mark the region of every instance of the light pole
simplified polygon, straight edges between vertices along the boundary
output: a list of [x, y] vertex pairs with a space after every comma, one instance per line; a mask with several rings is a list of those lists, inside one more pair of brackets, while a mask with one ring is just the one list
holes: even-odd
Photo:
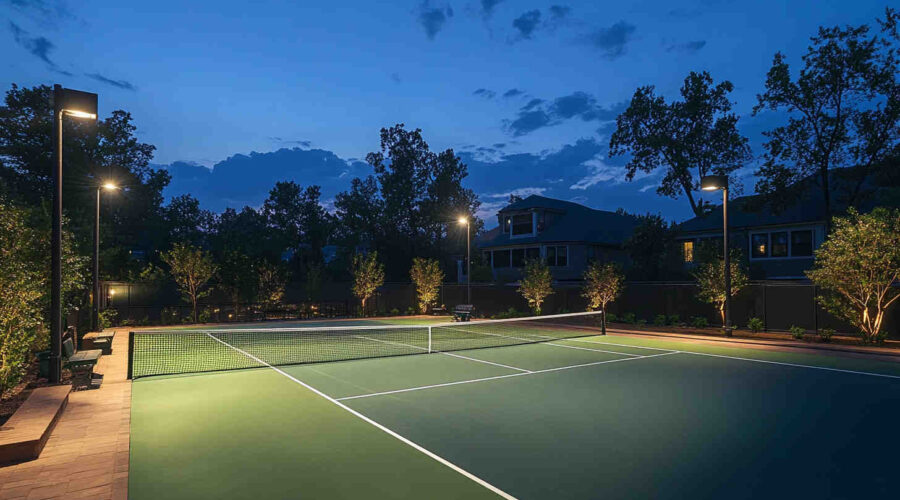
[[97, 114], [97, 94], [88, 93], [64, 88], [57, 84], [53, 90], [54, 112], [54, 162], [53, 175], [54, 185], [52, 205], [51, 246], [51, 268], [50, 351], [49, 382], [58, 383], [61, 377], [62, 317], [61, 312], [61, 299], [62, 277], [61, 271], [62, 195], [62, 125], [64, 116], [96, 120]]
[[712, 191], [721, 189], [723, 192], [723, 235], [724, 257], [725, 300], [725, 319], [723, 327], [725, 335], [729, 337], [732, 335], [731, 318], [731, 273], [730, 264], [728, 210], [728, 178], [724, 175], [710, 175], [701, 177], [701, 189], [707, 191]]
[[468, 217], [462, 217], [458, 220], [460, 224], [466, 224], [467, 246], [466, 258], [467, 272], [467, 277], [466, 281], [467, 285], [467, 304], [471, 304], [471, 268], [470, 245], [470, 223]]
[[100, 212], [101, 190], [113, 191], [119, 188], [110, 181], [98, 186], [96, 192], [96, 205], [94, 227], [94, 243], [92, 269], [93, 286], [91, 320], [91, 326], [93, 331], [100, 331], [99, 316], [100, 292], [99, 269], [99, 252], [100, 230]]

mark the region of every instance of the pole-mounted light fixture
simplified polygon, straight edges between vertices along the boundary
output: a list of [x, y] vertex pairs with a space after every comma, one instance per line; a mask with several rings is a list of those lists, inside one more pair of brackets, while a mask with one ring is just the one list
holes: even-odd
[[54, 187], [52, 199], [51, 257], [50, 352], [49, 381], [53, 383], [59, 383], [61, 375], [62, 320], [61, 305], [62, 276], [61, 267], [62, 227], [62, 170], [63, 164], [62, 149], [63, 129], [62, 125], [64, 116], [83, 119], [97, 120], [98, 98], [97, 94], [64, 88], [57, 84], [53, 89], [54, 125], [54, 164], [53, 173]]
[[701, 177], [701, 190], [707, 191], [723, 190], [723, 240], [725, 291], [725, 316], [723, 328], [726, 336], [731, 336], [732, 332], [731, 321], [731, 276], [729, 242], [728, 207], [728, 177], [724, 175], [709, 175]]
[[118, 190], [119, 186], [112, 182], [107, 181], [98, 185], [96, 192], [95, 219], [94, 224], [94, 243], [92, 265], [92, 282], [93, 288], [91, 310], [91, 327], [93, 331], [100, 331], [100, 326], [99, 319], [100, 297], [99, 260], [100, 226], [100, 212], [101, 190], [112, 191]]
[[467, 239], [466, 268], [467, 273], [466, 277], [467, 291], [467, 304], [471, 304], [471, 271], [470, 240], [470, 225], [468, 217], [463, 216], [458, 219], [459, 224], [465, 224], [467, 232]]

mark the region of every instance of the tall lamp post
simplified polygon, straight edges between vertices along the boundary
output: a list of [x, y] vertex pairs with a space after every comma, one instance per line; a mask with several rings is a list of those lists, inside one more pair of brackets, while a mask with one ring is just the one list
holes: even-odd
[[110, 181], [98, 186], [96, 190], [96, 205], [94, 227], [94, 241], [92, 271], [93, 284], [91, 320], [91, 326], [93, 331], [100, 331], [99, 316], [100, 292], [99, 269], [99, 252], [100, 230], [100, 212], [101, 190], [113, 191], [119, 188]]
[[51, 246], [51, 269], [50, 348], [49, 382], [58, 383], [61, 377], [62, 316], [61, 313], [61, 299], [62, 277], [61, 271], [62, 195], [62, 168], [63, 164], [62, 149], [62, 130], [63, 116], [94, 120], [97, 118], [97, 94], [62, 88], [58, 83], [53, 89], [54, 113], [54, 164], [53, 173], [54, 185], [52, 207]]
[[728, 208], [728, 178], [724, 175], [709, 175], [701, 177], [701, 189], [705, 191], [723, 190], [723, 236], [724, 258], [725, 300], [725, 319], [723, 327], [725, 335], [730, 337], [732, 335], [731, 318], [731, 275], [730, 262], [729, 239]]
[[471, 304], [471, 268], [470, 245], [470, 220], [466, 217], [462, 217], [458, 220], [460, 224], [466, 224], [467, 246], [466, 258], [467, 272], [467, 280], [466, 278], [467, 286], [467, 304]]

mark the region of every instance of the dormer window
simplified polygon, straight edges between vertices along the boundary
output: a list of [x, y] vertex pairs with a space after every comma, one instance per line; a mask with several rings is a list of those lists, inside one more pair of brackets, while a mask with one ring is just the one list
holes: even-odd
[[520, 236], [533, 234], [533, 213], [526, 213], [524, 214], [516, 214], [511, 217], [511, 236]]

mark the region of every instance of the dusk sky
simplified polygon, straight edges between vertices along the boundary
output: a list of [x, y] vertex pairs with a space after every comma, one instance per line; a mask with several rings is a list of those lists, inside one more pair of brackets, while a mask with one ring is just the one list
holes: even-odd
[[[876, 23], [887, 1], [772, 1], [744, 2], [724, 0], [599, 2], [486, 0], [370, 2], [279, 2], [175, 1], [135, 2], [107, 1], [1, 0], [2, 86], [53, 84], [100, 93], [101, 116], [121, 107], [133, 113], [140, 140], [156, 145], [154, 164], [172, 166], [174, 179], [167, 196], [191, 191], [208, 208], [218, 211], [227, 206], [260, 205], [275, 180], [293, 179], [303, 185], [322, 184], [325, 203], [349, 186], [349, 178], [368, 174], [371, 169], [354, 161], [379, 148], [378, 129], [398, 123], [422, 130], [433, 151], [452, 147], [470, 166], [468, 185], [483, 201], [481, 216], [492, 216], [511, 192], [532, 193], [580, 202], [599, 209], [660, 212], [669, 219], [682, 220], [691, 214], [686, 200], [662, 199], [655, 194], [656, 176], [624, 182], [623, 158], [606, 158], [611, 123], [638, 86], [649, 84], [673, 98], [689, 70], [709, 70], [716, 81], [732, 80], [740, 127], [760, 156], [760, 133], [780, 119], [772, 114], [749, 115], [775, 52], [781, 50], [795, 66], [819, 25]], [[753, 179], [746, 177], [745, 192], [753, 192]]]

